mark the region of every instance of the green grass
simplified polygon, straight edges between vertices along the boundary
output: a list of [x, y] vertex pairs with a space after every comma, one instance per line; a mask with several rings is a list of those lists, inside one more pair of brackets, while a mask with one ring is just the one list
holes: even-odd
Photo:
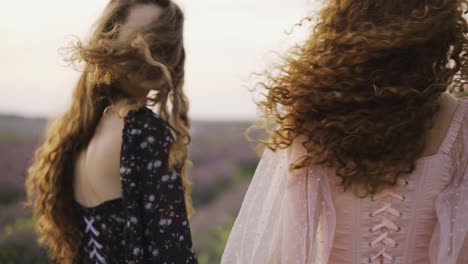
[[[194, 234], [193, 240], [196, 241], [198, 259], [200, 264], [219, 264], [227, 241], [235, 220], [235, 215], [228, 215], [230, 216], [225, 216], [222, 224], [207, 229], [197, 230]], [[213, 190], [211, 194], [214, 200], [215, 199], [225, 192], [234, 187], [251, 180], [258, 162], [253, 162], [250, 164], [244, 164], [238, 167], [237, 171], [235, 173], [236, 177], [233, 177], [217, 185]]]
[[50, 263], [50, 260], [46, 251], [37, 245], [34, 233], [34, 223], [30, 217], [17, 218], [14, 223], [5, 225], [0, 233], [0, 263], [5, 264], [29, 263], [34, 264], [43, 264]]
[[226, 217], [223, 224], [206, 230], [199, 230], [194, 234], [194, 238], [197, 239], [199, 250], [197, 253], [197, 256], [200, 264], [211, 264], [220, 263], [221, 258], [232, 227], [236, 218], [229, 216], [231, 217]]

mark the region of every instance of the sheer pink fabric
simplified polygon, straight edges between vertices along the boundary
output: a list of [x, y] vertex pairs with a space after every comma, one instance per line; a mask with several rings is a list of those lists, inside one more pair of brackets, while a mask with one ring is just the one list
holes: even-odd
[[[328, 171], [320, 167], [313, 167], [296, 171], [292, 174], [288, 171], [289, 164], [304, 154], [303, 148], [297, 142], [288, 149], [274, 152], [267, 150], [260, 161], [231, 233], [224, 252], [221, 263], [225, 264], [236, 263], [241, 264], [282, 263], [313, 264], [338, 263], [410, 263], [453, 264], [468, 263], [468, 173], [467, 169], [468, 153], [468, 126], [467, 121], [468, 101], [460, 100], [451, 125], [438, 153], [433, 156], [419, 160], [415, 174], [408, 177], [410, 184], [406, 188], [403, 180], [401, 186], [369, 201], [352, 201], [338, 197], [335, 191], [333, 178]], [[438, 179], [439, 173], [448, 175], [446, 185], [443, 178], [440, 182], [441, 188], [426, 188], [428, 183], [427, 178]], [[351, 212], [358, 220], [350, 223], [343, 221], [343, 211]], [[332, 261], [342, 249], [352, 255], [338, 262]], [[424, 214], [418, 215], [417, 206], [425, 206]], [[340, 231], [349, 229], [352, 236], [348, 237]], [[424, 203], [414, 205], [421, 197], [425, 198]], [[354, 237], [363, 241], [348, 242]], [[413, 245], [408, 241], [419, 241]], [[360, 229], [354, 229], [354, 223]], [[424, 242], [428, 246], [419, 246]], [[418, 185], [426, 186], [421, 189]]]

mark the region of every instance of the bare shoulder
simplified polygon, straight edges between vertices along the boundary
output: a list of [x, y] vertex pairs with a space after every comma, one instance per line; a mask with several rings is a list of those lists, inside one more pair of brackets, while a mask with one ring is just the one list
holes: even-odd
[[427, 133], [426, 142], [426, 146], [424, 151], [422, 157], [429, 156], [436, 154], [440, 147], [449, 129], [458, 106], [460, 100], [452, 95], [447, 93], [442, 93], [439, 99], [440, 107], [439, 111], [435, 114], [434, 119], [434, 125]]
[[108, 114], [103, 115], [97, 127], [93, 138], [90, 144], [96, 144], [108, 148], [116, 147], [115, 140], [121, 140], [124, 126], [124, 118], [119, 116], [118, 114], [113, 112], [106, 113]]
[[441, 96], [441, 107], [452, 109], [452, 112], [454, 112], [458, 104], [460, 99], [459, 99], [452, 95], [447, 93], [443, 93]]
[[111, 112], [103, 115], [87, 148], [81, 152], [76, 162], [75, 171], [75, 198], [81, 203], [87, 206], [93, 206], [105, 201], [117, 198], [121, 196], [120, 168], [120, 161], [122, 140], [122, 136], [124, 125], [124, 119], [120, 117], [115, 113]]

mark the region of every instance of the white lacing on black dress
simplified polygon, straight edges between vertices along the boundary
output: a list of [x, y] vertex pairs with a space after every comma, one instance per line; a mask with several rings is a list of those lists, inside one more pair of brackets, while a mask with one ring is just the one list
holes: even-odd
[[[398, 218], [402, 218], [402, 213], [392, 207], [392, 203], [388, 201], [384, 201], [379, 208], [369, 214], [369, 217], [373, 217], [381, 215], [381, 222], [371, 227], [368, 232], [382, 231], [380, 235], [371, 242], [369, 242], [369, 246], [372, 248], [380, 246], [380, 250], [368, 258], [368, 262], [372, 263], [377, 260], [381, 260], [385, 259], [389, 261], [393, 262], [397, 259], [390, 254], [388, 247], [397, 247], [398, 243], [390, 237], [392, 232], [398, 232], [402, 229], [394, 223], [388, 215]], [[393, 190], [387, 189], [376, 195], [372, 195], [371, 198], [373, 201], [377, 201], [383, 198], [390, 197], [394, 198], [401, 201], [405, 201], [405, 196], [395, 193]], [[408, 181], [401, 179], [400, 180], [404, 185], [408, 185]]]
[[95, 264], [102, 264], [106, 263], [105, 259], [99, 252], [99, 250], [101, 250], [103, 246], [96, 240], [99, 236], [100, 234], [98, 230], [94, 228], [93, 223], [94, 223], [94, 219], [93, 218], [87, 219], [89, 218], [84, 217], [84, 222], [85, 220], [86, 226], [85, 233], [92, 233], [88, 242], [88, 247], [92, 248], [93, 249], [89, 252], [89, 256], [91, 260], [95, 260]]

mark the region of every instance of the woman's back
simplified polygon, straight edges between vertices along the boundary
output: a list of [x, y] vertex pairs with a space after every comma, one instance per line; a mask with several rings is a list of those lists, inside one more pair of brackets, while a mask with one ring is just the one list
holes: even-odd
[[[169, 0], [151, 1], [132, 1], [110, 1], [96, 23], [90, 36], [86, 42], [79, 41], [68, 49], [69, 61], [83, 66], [81, 76], [74, 89], [71, 105], [48, 129], [44, 142], [37, 151], [26, 182], [29, 200], [32, 204], [39, 236], [37, 240], [49, 249], [53, 263], [197, 263], [193, 250], [188, 219], [192, 212], [189, 183], [186, 172], [187, 156], [187, 146], [190, 141], [188, 109], [188, 102], [183, 89], [185, 74], [185, 51], [183, 38], [184, 14], [177, 4]], [[111, 108], [129, 109], [122, 121], [116, 114], [105, 114]], [[147, 108], [148, 104], [157, 109], [158, 115]]]
[[75, 164], [74, 181], [74, 192], [75, 198], [79, 203], [88, 207], [93, 207], [105, 201], [114, 199], [122, 196], [119, 167], [120, 169], [120, 159], [124, 121], [117, 113], [110, 112], [102, 117], [97, 128], [95, 133], [88, 146], [83, 150], [79, 154]]
[[417, 160], [415, 170], [401, 179], [395, 187], [360, 199], [349, 189], [343, 193], [337, 185], [339, 179], [332, 168], [317, 165], [290, 171], [289, 165], [307, 153], [298, 139], [287, 149], [274, 152], [266, 149], [250, 186], [224, 252], [222, 263], [341, 263], [353, 264], [362, 263], [451, 263], [455, 264], [468, 263], [468, 212], [468, 174], [466, 170], [468, 162], [468, 101], [443, 95], [439, 114], [435, 120], [435, 126], [428, 134], [427, 154]]
[[381, 193], [363, 198], [359, 198], [351, 192], [342, 192], [338, 186], [339, 178], [330, 173], [330, 190], [336, 214], [336, 227], [329, 262], [330, 264], [341, 263], [430, 263], [429, 251], [433, 235], [437, 224], [436, 201], [440, 194], [454, 179], [456, 170], [454, 161], [458, 159], [451, 150], [455, 145], [463, 143], [457, 136], [461, 131], [462, 122], [467, 118], [468, 102], [459, 100], [445, 93], [441, 97], [441, 108], [435, 119], [435, 125], [427, 134], [426, 150], [421, 158], [416, 161], [415, 171], [406, 178], [400, 180], [396, 186]]
[[[459, 94], [466, 88], [467, 70], [466, 58], [468, 25], [464, 15], [466, 0], [394, 0], [333, 0], [324, 2], [322, 9], [309, 20], [314, 22], [306, 40], [291, 48], [282, 61], [264, 73], [258, 87], [259, 97], [258, 104], [267, 138], [262, 141], [267, 147], [245, 199], [223, 256], [223, 263], [341, 263], [386, 263], [394, 261], [402, 263], [449, 263], [466, 262], [461, 246], [467, 236], [468, 208], [468, 177], [465, 173], [467, 158], [466, 100], [458, 102], [456, 108], [446, 93]], [[441, 98], [444, 103], [438, 112]]]

